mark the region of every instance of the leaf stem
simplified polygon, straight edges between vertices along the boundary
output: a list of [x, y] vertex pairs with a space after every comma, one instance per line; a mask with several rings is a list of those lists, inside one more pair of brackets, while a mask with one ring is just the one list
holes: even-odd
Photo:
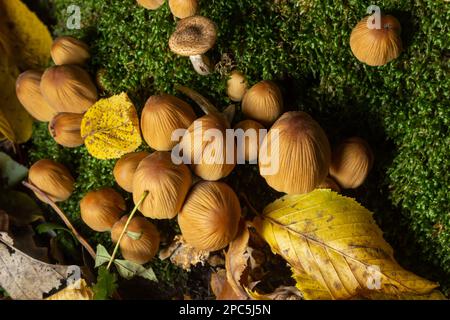
[[120, 243], [127, 230], [129, 224], [135, 214], [137, 210], [141, 204], [149, 194], [149, 191], [145, 191], [140, 199], [136, 204], [129, 216], [122, 231], [116, 244], [112, 255], [109, 261], [106, 269], [109, 270], [114, 260], [119, 248]]
[[23, 185], [41, 196], [45, 200], [44, 202], [51, 206], [58, 215], [63, 221], [80, 243], [88, 252], [95, 261], [96, 255], [95, 250], [91, 247], [89, 243], [81, 236], [75, 228], [62, 210], [58, 207], [54, 201], [49, 198], [47, 194], [31, 183], [25, 181], [21, 181]]

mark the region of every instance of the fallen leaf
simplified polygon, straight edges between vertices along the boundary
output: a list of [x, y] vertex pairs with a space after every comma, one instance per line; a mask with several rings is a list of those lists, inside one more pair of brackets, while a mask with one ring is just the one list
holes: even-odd
[[227, 279], [227, 273], [225, 269], [222, 269], [218, 271], [211, 274], [211, 278], [210, 283], [211, 289], [216, 297], [217, 300], [242, 300], [242, 298], [237, 295], [229, 283]]
[[3, 210], [0, 209], [0, 232], [7, 232], [9, 229], [9, 217], [7, 213]]
[[8, 155], [3, 152], [0, 152], [0, 176], [4, 187], [9, 188], [15, 185], [21, 181], [26, 177], [28, 173], [28, 169], [24, 166], [20, 164], [15, 161]]
[[43, 214], [40, 208], [32, 198], [25, 193], [19, 191], [11, 190], [3, 190], [0, 194], [0, 207], [8, 213], [10, 218], [16, 225], [23, 226], [42, 218]]
[[282, 286], [277, 288], [276, 288], [274, 292], [267, 294], [261, 294], [255, 291], [249, 290], [251, 289], [246, 289], [247, 293], [250, 297], [251, 299], [256, 300], [302, 300], [303, 298], [302, 294], [301, 293], [296, 287], [288, 286]]
[[39, 19], [36, 14], [29, 10], [27, 6], [19, 0], [0, 0], [0, 33], [3, 33], [10, 46], [10, 50], [16, 63], [22, 70], [41, 67], [47, 65], [50, 58], [50, 51], [52, 43], [52, 38], [48, 29]]
[[79, 279], [79, 280], [53, 295], [47, 298], [46, 300], [93, 300], [94, 293], [90, 287], [86, 283], [85, 279]]
[[79, 266], [69, 266], [53, 265], [47, 264], [32, 258], [22, 252], [13, 246], [14, 242], [6, 233], [0, 232], [0, 287], [4, 288], [13, 299], [43, 299], [55, 292], [59, 291], [66, 286], [67, 282], [76, 275]]
[[235, 293], [238, 298], [244, 300], [249, 298], [243, 286], [247, 285], [247, 283], [243, 282], [243, 275], [246, 268], [247, 268], [250, 255], [248, 251], [248, 244], [250, 236], [250, 233], [248, 228], [245, 224], [241, 223], [239, 235], [229, 244], [228, 252], [225, 255], [225, 263], [227, 280], [229, 284]]
[[100, 159], [111, 159], [118, 158], [127, 153], [134, 152], [142, 143], [139, 126], [139, 121], [136, 109], [125, 92], [106, 99], [102, 99], [89, 108], [83, 117], [81, 128], [81, 133], [88, 151], [93, 156]]
[[116, 290], [118, 285], [117, 284], [117, 274], [110, 272], [104, 266], [100, 266], [98, 272], [97, 281], [92, 288], [94, 293], [94, 300], [105, 300], [110, 298]]
[[185, 242], [184, 238], [180, 235], [176, 235], [173, 241], [169, 247], [160, 251], [159, 258], [162, 260], [169, 258], [172, 263], [180, 267], [185, 270], [190, 271], [191, 267], [196, 265], [199, 263], [204, 265], [210, 255], [210, 251], [200, 250], [197, 249]]
[[[318, 189], [306, 194], [285, 196], [268, 205], [264, 210], [263, 215], [255, 220], [254, 224], [260, 234], [268, 243], [273, 251], [283, 257], [299, 275], [303, 282], [297, 286], [301, 291], [306, 282], [307, 287], [313, 287], [313, 292], [326, 289], [332, 299], [349, 299], [365, 292], [379, 292], [391, 295], [409, 294], [422, 295], [431, 292], [438, 285], [403, 269], [393, 258], [393, 250], [384, 239], [370, 212], [352, 199], [340, 195], [330, 190]], [[305, 298], [311, 297], [305, 294]]]

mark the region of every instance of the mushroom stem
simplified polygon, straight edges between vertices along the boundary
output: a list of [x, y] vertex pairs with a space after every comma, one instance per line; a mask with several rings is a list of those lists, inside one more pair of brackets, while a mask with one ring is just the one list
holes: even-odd
[[216, 107], [206, 98], [196, 91], [187, 87], [180, 85], [175, 85], [175, 89], [181, 92], [187, 96], [200, 106], [200, 107], [205, 114], [216, 114], [216, 115], [220, 114], [220, 113]]
[[196, 72], [201, 75], [205, 76], [211, 74], [212, 70], [210, 61], [209, 60], [206, 56], [202, 55], [194, 55], [189, 57]]
[[228, 126], [231, 126], [231, 124], [235, 115], [236, 111], [236, 106], [235, 104], [231, 104], [226, 108], [225, 109], [222, 113], [224, 117], [227, 122]]

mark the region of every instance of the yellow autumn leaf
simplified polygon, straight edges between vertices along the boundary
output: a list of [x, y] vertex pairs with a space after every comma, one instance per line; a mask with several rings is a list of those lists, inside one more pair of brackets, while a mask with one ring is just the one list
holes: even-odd
[[317, 298], [348, 299], [368, 293], [380, 293], [397, 296], [404, 294], [423, 295], [430, 293], [438, 285], [405, 270], [394, 260], [392, 247], [382, 238], [382, 232], [376, 224], [370, 212], [352, 199], [339, 195], [331, 190], [317, 189], [307, 194], [284, 196], [266, 207], [262, 216], [255, 221], [258, 232], [268, 243], [273, 251], [283, 257], [295, 271], [299, 289], [304, 293], [305, 298]]
[[45, 300], [93, 300], [94, 295], [92, 290], [86, 283], [84, 279], [80, 279], [73, 284], [69, 286], [49, 297]]
[[21, 69], [25, 69], [46, 66], [50, 58], [50, 51], [52, 40], [50, 33], [46, 26], [40, 21], [36, 14], [29, 10], [27, 6], [19, 0], [0, 0], [0, 33], [6, 36], [9, 41], [10, 50], [14, 55], [15, 62]]
[[127, 153], [134, 152], [142, 143], [139, 126], [139, 121], [136, 109], [126, 93], [122, 93], [106, 99], [102, 99], [89, 108], [83, 117], [81, 125], [81, 135], [90, 154], [95, 157], [101, 159], [111, 159], [118, 158]]

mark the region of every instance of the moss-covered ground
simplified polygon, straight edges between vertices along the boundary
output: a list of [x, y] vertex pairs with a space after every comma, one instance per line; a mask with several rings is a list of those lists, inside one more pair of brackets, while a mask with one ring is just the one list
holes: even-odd
[[[165, 3], [157, 12], [139, 8], [133, 0], [53, 0], [40, 2], [40, 6], [48, 7], [54, 35], [72, 35], [83, 39], [91, 46], [93, 58], [89, 67], [92, 73], [103, 69], [100, 79], [104, 87], [103, 97], [126, 90], [140, 110], [149, 95], [163, 92], [174, 93], [174, 84], [185, 84], [201, 92], [221, 108], [230, 104], [224, 90], [226, 77], [222, 75], [233, 64], [247, 75], [251, 84], [263, 79], [276, 80], [283, 90], [287, 109], [308, 111], [323, 126], [333, 144], [343, 137], [357, 135], [367, 139], [375, 152], [375, 166], [366, 183], [358, 189], [347, 193], [354, 197], [373, 212], [389, 243], [394, 247], [398, 261], [406, 268], [430, 279], [439, 281], [447, 290], [450, 284], [450, 134], [450, 79], [449, 74], [450, 42], [450, 4], [442, 0], [383, 0], [375, 2], [386, 12], [395, 15], [401, 23], [404, 51], [398, 59], [382, 67], [369, 67], [359, 62], [353, 57], [349, 47], [349, 38], [352, 27], [365, 15], [369, 2], [358, 0], [233, 0], [200, 1], [201, 13], [217, 23], [219, 31], [218, 43], [210, 55], [217, 62], [222, 59], [219, 71], [208, 77], [201, 77], [194, 72], [188, 59], [171, 54], [167, 44], [176, 23]], [[80, 223], [78, 201], [88, 190], [105, 186], [116, 186], [111, 173], [114, 161], [93, 160], [84, 147], [70, 150], [59, 147], [49, 137], [45, 124], [38, 124], [35, 130], [29, 153], [31, 162], [41, 158], [54, 158], [66, 164], [77, 175], [76, 193], [61, 206], [94, 245], [97, 241], [108, 244], [109, 237], [92, 233]], [[227, 180], [237, 192], [246, 194], [253, 205], [259, 210], [276, 196], [251, 166], [240, 166]], [[160, 280], [158, 297], [172, 297], [189, 287], [202, 287], [204, 283], [165, 262], [155, 262], [154, 268]], [[73, 4], [80, 5], [82, 30], [66, 29], [67, 7]], [[159, 226], [172, 235], [176, 230], [176, 222], [160, 222]], [[225, 55], [233, 62], [221, 58]]]

